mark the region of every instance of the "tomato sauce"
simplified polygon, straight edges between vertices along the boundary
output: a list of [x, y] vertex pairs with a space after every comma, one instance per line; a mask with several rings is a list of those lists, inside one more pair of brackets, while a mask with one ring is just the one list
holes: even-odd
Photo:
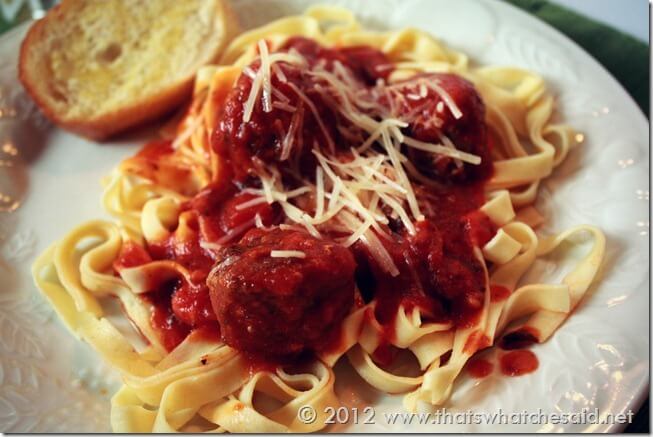
[[[266, 227], [284, 223], [284, 216], [276, 204], [260, 203], [244, 209], [237, 206], [254, 198], [245, 188], [262, 188], [257, 173], [263, 165], [275, 164], [287, 189], [300, 187], [299, 178], [314, 177], [317, 163], [311, 149], [317, 147], [346, 157], [351, 146], [359, 146], [364, 135], [334, 108], [334, 98], [319, 91], [319, 80], [290, 63], [277, 62], [286, 80], [272, 74], [272, 87], [286, 97], [285, 108], [274, 107], [265, 112], [261, 99], [256, 99], [249, 121], [243, 122], [245, 107], [253, 82], [250, 75], [242, 74], [224, 103], [210, 145], [220, 158], [219, 178], [181, 207], [189, 219], [190, 235], [182, 242], [175, 235], [146, 247], [146, 254], [155, 260], [175, 260], [193, 272], [190, 283], [173, 281], [145, 295], [153, 307], [152, 324], [166, 339], [166, 348], [172, 349], [193, 329], [204, 326], [217, 326], [215, 312], [220, 303], [211, 301], [207, 279], [212, 269], [223, 260], [213, 251], [205, 249], [200, 242], [235, 245], [255, 226], [254, 219], [258, 216]], [[385, 231], [391, 238], [379, 237], [398, 269], [400, 274], [393, 277], [380, 267], [364, 245], [358, 242], [349, 249], [355, 261], [355, 282], [366, 303], [376, 298], [375, 318], [383, 325], [386, 341], [393, 338], [394, 317], [400, 305], [408, 309], [420, 307], [425, 321], [449, 321], [460, 327], [472, 326], [480, 314], [486, 285], [483, 265], [474, 252], [474, 248], [483, 245], [495, 235], [497, 229], [479, 209], [485, 201], [484, 186], [492, 171], [489, 139], [484, 121], [485, 109], [482, 101], [470, 83], [455, 75], [437, 75], [441, 85], [455, 101], [463, 115], [458, 120], [448, 111], [443, 111], [442, 97], [431, 89], [417, 100], [405, 99], [398, 115], [419, 114], [403, 132], [423, 141], [440, 142], [440, 134], [447, 134], [460, 150], [482, 156], [481, 166], [460, 165], [451, 159], [434, 160], [425, 153], [402, 150], [434, 183], [428, 186], [412, 181], [425, 220], [414, 223], [416, 231], [412, 236], [400, 220], [391, 220]], [[383, 53], [369, 47], [325, 48], [306, 38], [296, 37], [288, 40], [281, 50], [302, 55], [310, 67], [332, 71], [344, 65], [363, 92], [373, 96], [375, 84], [387, 80], [392, 71], [391, 63]], [[249, 325], [284, 332], [296, 321], [315, 313], [323, 317], [337, 317], [320, 312], [323, 308], [303, 302], [303, 315], [289, 310], [294, 321], [262, 310], [241, 317], [261, 317]], [[276, 267], [240, 278], [243, 285], [274, 281], [279, 290], [288, 289], [292, 299], [301, 299]], [[316, 337], [302, 331], [329, 325], [307, 325], [299, 330], [308, 343], [295, 345], [297, 350], [310, 345], [310, 351], [327, 350], [338, 334], [332, 326]], [[296, 117], [302, 118], [302, 130], [290, 153], [285, 149], [284, 139]], [[136, 249], [126, 252], [115, 268], [133, 265], [147, 259]], [[140, 155], [143, 159], [156, 161], [156, 153], [167, 154], [169, 145], [163, 144], [159, 152], [147, 147]], [[286, 350], [289, 339], [266, 342], [266, 350]], [[479, 335], [468, 347], [477, 351], [490, 343]], [[383, 344], [376, 354], [379, 360], [392, 358]], [[353, 303], [353, 299], [348, 299], [337, 312], [340, 318]], [[444, 124], [436, 130], [427, 120], [438, 116]], [[300, 90], [314, 105], [310, 109], [296, 90]], [[320, 278], [314, 287], [326, 287], [330, 281]], [[222, 334], [238, 331], [222, 325]], [[233, 334], [231, 344], [245, 344]], [[249, 66], [251, 72], [260, 68], [258, 61]], [[341, 265], [349, 263], [349, 255], [343, 256]], [[413, 93], [408, 83], [402, 93]], [[275, 352], [268, 352], [268, 359], [275, 360]], [[259, 354], [258, 361], [265, 362], [265, 353]], [[378, 104], [389, 105], [380, 96]]]
[[360, 269], [369, 271], [360, 273], [359, 289], [373, 289], [369, 294], [376, 299], [376, 318], [386, 327], [386, 337], [393, 338], [393, 319], [400, 304], [409, 311], [416, 306], [421, 309], [426, 321], [451, 322], [462, 328], [471, 326], [476, 322], [483, 304], [485, 289], [485, 275], [481, 261], [476, 258], [472, 247], [482, 245], [496, 230], [491, 222], [477, 210], [484, 202], [480, 185], [444, 188], [440, 191], [420, 189], [417, 196], [425, 207], [423, 211], [427, 220], [415, 223], [416, 231], [414, 236], [409, 235], [403, 229], [393, 242], [382, 241], [400, 271], [399, 276], [393, 277], [375, 265], [365, 246], [358, 244], [354, 246]]
[[538, 342], [539, 332], [535, 328], [529, 327], [523, 327], [518, 330], [505, 335], [504, 335], [499, 344], [500, 348], [507, 350], [522, 349], [530, 346]]
[[141, 298], [150, 305], [151, 311], [150, 322], [152, 326], [159, 333], [163, 345], [166, 350], [170, 351], [183, 341], [191, 331], [191, 327], [180, 321], [176, 316], [172, 310], [170, 299], [174, 292], [176, 285], [176, 280], [165, 284], [157, 290], [142, 294]]
[[130, 241], [122, 245], [119, 255], [113, 263], [113, 268], [118, 272], [123, 269], [135, 267], [145, 264], [152, 261], [150, 254], [141, 246]]
[[471, 377], [479, 379], [489, 376], [492, 372], [494, 368], [492, 363], [486, 359], [482, 358], [476, 358], [467, 362], [466, 368]]
[[509, 297], [511, 293], [509, 289], [503, 286], [497, 285], [490, 285], [491, 302], [500, 302], [505, 300]]
[[535, 354], [529, 350], [513, 350], [501, 356], [500, 361], [500, 365], [502, 373], [507, 376], [521, 376], [535, 371], [539, 366], [539, 362]]
[[463, 348], [463, 352], [470, 354], [473, 354], [480, 350], [487, 348], [491, 345], [491, 340], [481, 331], [474, 331], [468, 338]]
[[499, 343], [499, 348], [509, 351], [500, 357], [500, 361], [502, 373], [508, 376], [520, 376], [534, 371], [539, 367], [539, 362], [536, 355], [532, 351], [524, 349], [538, 342], [539, 332], [534, 328], [526, 326], [503, 336]]
[[190, 181], [191, 179], [191, 171], [187, 168], [176, 165], [174, 158], [174, 149], [171, 140], [156, 140], [147, 144], [133, 157], [123, 162], [121, 165], [123, 169], [136, 174], [152, 181], [159, 185], [169, 188], [186, 195], [191, 193], [192, 189]]
[[[216, 317], [211, 304], [208, 287], [206, 283], [207, 277], [215, 262], [215, 255], [201, 247], [200, 241], [212, 241], [223, 236], [236, 227], [242, 226], [243, 222], [250, 223], [250, 227], [254, 227], [253, 218], [258, 214], [264, 223], [269, 224], [275, 219], [272, 206], [266, 204], [240, 210], [236, 205], [254, 198], [251, 194], [244, 193], [231, 197], [218, 208], [211, 210], [205, 209], [203, 215], [196, 214], [187, 222], [190, 232], [182, 242], [177, 239], [177, 234], [173, 232], [168, 238], [142, 246], [131, 242], [125, 243], [113, 265], [115, 271], [119, 273], [122, 269], [134, 267], [158, 260], [174, 260], [191, 272], [190, 281], [179, 279], [171, 279], [139, 296], [150, 306], [151, 314], [150, 323], [160, 335], [164, 347], [169, 351], [175, 348], [193, 329], [206, 329], [220, 332]], [[182, 211], [196, 212], [191, 201], [182, 207]]]
[[448, 351], [440, 357], [440, 366], [444, 366], [450, 361], [452, 353], [451, 349], [450, 351]]
[[381, 343], [375, 350], [372, 355], [373, 358], [376, 363], [382, 366], [388, 366], [392, 364], [394, 360], [398, 353], [398, 349], [390, 344], [388, 343]]
[[[490, 153], [491, 149], [485, 123], [485, 108], [483, 102], [471, 83], [454, 74], [431, 74], [423, 73], [394, 85], [408, 97], [394, 103], [399, 105], [398, 111], [413, 120], [407, 130], [412, 137], [421, 141], [439, 143], [443, 134], [453, 142], [458, 150], [474, 154], [481, 157], [481, 164], [470, 167], [461, 166], [453, 160], [438, 157], [434, 158], [424, 151], [415, 149], [407, 150], [408, 156], [417, 167], [432, 178], [448, 184], [452, 182], [462, 182], [487, 178], [492, 172], [493, 167]], [[432, 87], [419, 85], [419, 80], [437, 78], [440, 86], [450, 96], [460, 111], [459, 117], [455, 116], [452, 111], [444, 109], [450, 106], [442, 97], [441, 93]], [[386, 94], [385, 100], [392, 99]]]

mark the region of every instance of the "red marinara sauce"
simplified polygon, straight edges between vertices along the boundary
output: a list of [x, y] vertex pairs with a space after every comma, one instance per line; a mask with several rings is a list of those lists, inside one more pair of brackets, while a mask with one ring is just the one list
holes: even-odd
[[488, 347], [492, 344], [491, 340], [481, 331], [477, 330], [470, 335], [467, 339], [463, 348], [463, 352], [473, 354], [477, 352]]
[[113, 267], [115, 271], [119, 272], [123, 269], [135, 267], [152, 261], [150, 254], [142, 247], [132, 242], [128, 242], [122, 246], [119, 255], [113, 263]]
[[539, 333], [535, 328], [529, 327], [522, 327], [503, 336], [499, 343], [500, 348], [509, 351], [500, 357], [500, 362], [502, 373], [508, 376], [520, 376], [535, 371], [539, 366], [539, 362], [536, 355], [532, 351], [524, 349], [538, 342]]
[[491, 285], [490, 288], [491, 298], [491, 302], [500, 302], [508, 298], [511, 293], [509, 289], [503, 286], [499, 285]]
[[476, 358], [469, 361], [466, 366], [467, 371], [473, 378], [480, 379], [489, 376], [492, 372], [494, 367], [492, 363], [486, 359], [482, 358]]
[[[235, 347], [271, 361], [330, 348], [340, 322], [352, 304], [350, 275], [366, 301], [377, 300], [375, 316], [384, 328], [387, 339], [393, 338], [393, 321], [400, 304], [408, 310], [419, 306], [426, 321], [450, 321], [460, 327], [472, 326], [481, 310], [486, 285], [484, 268], [473, 249], [490, 240], [497, 230], [479, 209], [485, 201], [484, 186], [493, 171], [483, 103], [472, 84], [458, 76], [447, 74], [424, 75], [423, 80], [436, 80], [454, 101], [462, 116], [456, 117], [438, 92], [430, 88], [423, 93], [409, 80], [392, 91], [405, 96], [419, 94], [419, 99], [404, 98], [394, 109], [411, 120], [403, 132], [423, 142], [439, 142], [441, 135], [446, 135], [463, 151], [479, 155], [483, 163], [477, 167], [402, 149], [408, 158], [433, 182], [427, 185], [411, 180], [425, 219], [414, 224], [416, 232], [411, 235], [400, 221], [392, 218], [384, 230], [391, 238], [379, 237], [400, 273], [394, 277], [382, 269], [360, 241], [349, 248], [338, 246], [327, 233], [319, 244], [307, 237], [273, 234], [285, 218], [276, 205], [259, 204], [245, 209], [236, 206], [253, 198], [244, 189], [262, 187], [256, 175], [262, 165], [276, 165], [286, 189], [299, 188], [298, 175], [305, 178], [314, 177], [317, 163], [312, 151], [315, 147], [346, 158], [351, 147], [359, 146], [368, 136], [337, 111], [338, 97], [321, 91], [324, 85], [312, 71], [346, 69], [348, 76], [375, 105], [368, 116], [379, 119], [391, 104], [378, 88], [392, 73], [391, 61], [381, 52], [369, 47], [326, 48], [309, 39], [298, 37], [289, 39], [280, 51], [301, 54], [307, 65], [300, 67], [283, 62], [274, 64], [283, 74], [271, 74], [272, 88], [286, 97], [266, 112], [261, 98], [255, 100], [249, 120], [245, 121], [245, 106], [253, 84], [251, 74], [241, 74], [223, 105], [210, 144], [221, 160], [220, 179], [205, 188], [181, 209], [193, 215], [191, 237], [177, 242], [175, 236], [146, 248], [153, 259], [175, 259], [194, 273], [192, 283], [171, 283], [151, 293], [154, 326], [167, 337], [166, 346], [171, 349], [191, 330], [206, 324], [221, 324], [222, 338]], [[314, 260], [283, 259], [272, 262], [263, 259], [248, 241], [267, 241], [268, 251], [288, 248], [286, 242], [295, 238], [307, 247], [307, 257], [330, 248], [323, 265]], [[290, 151], [283, 140], [300, 118], [302, 128]], [[205, 250], [199, 242], [220, 242], [227, 249], [218, 253]], [[248, 237], [257, 214], [265, 226], [273, 227]], [[324, 274], [326, 268], [342, 272], [341, 278]], [[211, 270], [226, 272], [205, 283]], [[257, 60], [248, 68], [255, 73], [260, 67]], [[430, 122], [439, 118], [439, 127]], [[475, 349], [484, 347], [480, 339]]]
[[522, 327], [522, 328], [504, 335], [499, 343], [500, 348], [507, 350], [521, 349], [526, 348], [538, 342], [539, 333], [535, 328], [529, 327]]
[[533, 372], [538, 368], [539, 364], [537, 357], [531, 350], [513, 350], [501, 356], [500, 361], [500, 365], [502, 373], [507, 376], [521, 376]]

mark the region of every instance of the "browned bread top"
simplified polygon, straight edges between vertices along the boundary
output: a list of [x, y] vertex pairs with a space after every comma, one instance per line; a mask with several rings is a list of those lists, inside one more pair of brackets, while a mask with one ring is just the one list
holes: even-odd
[[190, 95], [194, 75], [200, 67], [215, 61], [238, 28], [237, 21], [226, 0], [101, 0], [93, 1], [63, 0], [61, 4], [51, 10], [45, 18], [36, 22], [29, 31], [21, 47], [19, 67], [19, 77], [28, 92], [47, 116], [60, 126], [93, 139], [103, 139], [110, 135], [167, 113]]

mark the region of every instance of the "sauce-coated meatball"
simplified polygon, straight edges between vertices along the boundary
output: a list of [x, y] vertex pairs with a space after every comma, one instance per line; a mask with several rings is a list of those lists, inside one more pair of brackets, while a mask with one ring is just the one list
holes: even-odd
[[[336, 243], [315, 238], [301, 231], [275, 229], [271, 230], [252, 229], [236, 244], [224, 249], [219, 262], [210, 274], [208, 282], [212, 304], [220, 324], [223, 340], [231, 346], [250, 355], [276, 361], [303, 353], [319, 350], [327, 338], [331, 337], [349, 310], [354, 300], [354, 273], [356, 266], [353, 256], [348, 249]], [[272, 251], [299, 251], [304, 257], [270, 257]]]
[[[482, 160], [480, 165], [465, 164], [461, 166], [455, 163], [452, 159], [412, 149], [408, 150], [411, 160], [427, 175], [443, 182], [459, 182], [482, 179], [488, 176], [492, 169], [485, 114], [485, 105], [472, 83], [457, 74], [440, 74], [425, 74], [420, 77], [427, 82], [436, 82], [439, 86], [455, 103], [461, 113], [460, 118], [456, 118], [440, 94], [429, 87], [425, 96], [415, 99], [406, 98], [403, 105], [399, 110], [406, 114], [413, 114], [414, 119], [410, 123], [407, 133], [419, 140], [435, 144], [442, 143], [441, 135], [447, 136], [458, 150], [480, 156]], [[407, 87], [406, 92], [412, 92], [414, 98], [415, 90]], [[406, 83], [414, 83], [412, 79]]]

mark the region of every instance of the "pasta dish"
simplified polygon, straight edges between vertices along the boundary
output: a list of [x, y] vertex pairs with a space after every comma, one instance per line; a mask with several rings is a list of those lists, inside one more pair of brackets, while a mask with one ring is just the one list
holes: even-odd
[[[309, 8], [304, 15], [283, 18], [240, 35], [230, 43], [217, 65], [203, 68], [196, 78], [192, 101], [171, 138], [153, 141], [122, 162], [104, 182], [103, 207], [117, 220], [88, 222], [77, 227], [47, 249], [32, 267], [35, 281], [72, 333], [89, 344], [121, 373], [124, 385], [112, 398], [111, 422], [114, 431], [129, 432], [312, 432], [326, 427], [327, 407], [338, 407], [333, 366], [343, 359], [369, 384], [385, 393], [402, 394], [404, 407], [412, 412], [421, 404], [440, 406], [449, 398], [455, 381], [476, 352], [499, 343], [517, 354], [528, 344], [545, 342], [574, 310], [598, 272], [605, 250], [604, 234], [591, 225], [581, 225], [552, 236], [537, 235], [534, 230], [546, 219], [533, 207], [540, 185], [578, 142], [572, 127], [554, 122], [554, 97], [537, 74], [511, 67], [479, 67], [424, 32], [414, 29], [386, 32], [365, 31], [348, 10], [325, 6]], [[592, 245], [558, 284], [524, 283], [523, 279], [536, 260], [582, 240]], [[105, 304], [116, 298], [146, 346], [136, 344], [106, 318]], [[419, 367], [418, 374], [404, 374], [393, 364], [411, 354]], [[512, 375], [535, 369], [537, 363], [504, 363]], [[316, 412], [315, 420], [302, 420], [297, 411], [308, 405]]]

